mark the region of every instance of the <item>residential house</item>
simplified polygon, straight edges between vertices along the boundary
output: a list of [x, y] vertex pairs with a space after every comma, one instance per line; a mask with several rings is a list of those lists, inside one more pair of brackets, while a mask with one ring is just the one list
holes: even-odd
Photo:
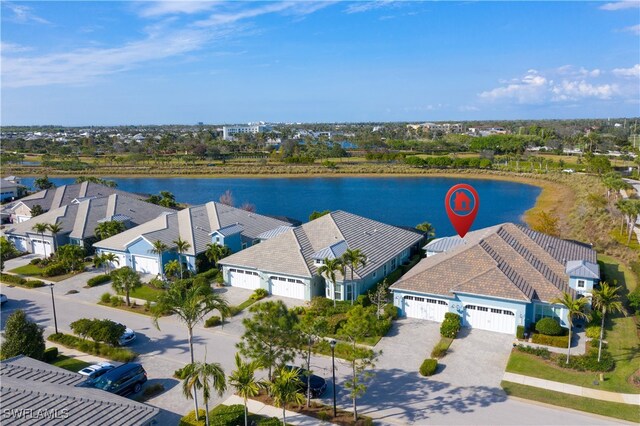
[[[276, 228], [291, 225], [284, 221], [214, 202], [209, 202], [203, 205], [194, 206], [169, 214], [163, 215], [110, 238], [98, 242], [93, 245], [98, 253], [113, 253], [117, 255], [119, 266], [129, 266], [142, 273], [158, 274], [163, 270], [166, 263], [179, 257], [175, 242], [180, 239], [188, 243], [189, 247], [180, 257], [184, 267], [192, 272], [196, 271], [196, 257], [203, 254], [210, 243], [228, 247], [233, 252], [237, 252], [260, 242], [259, 235]], [[163, 253], [155, 254], [153, 245], [157, 240], [169, 247]]]
[[526, 327], [544, 317], [555, 317], [563, 326], [567, 326], [567, 310], [561, 306], [551, 303], [553, 299], [561, 297], [565, 291], [574, 297], [589, 296], [601, 277], [595, 251], [589, 245], [565, 240], [530, 230], [526, 227], [509, 223], [505, 223], [468, 233], [464, 238], [451, 238], [435, 240], [425, 247], [429, 256], [420, 262], [391, 287], [394, 305], [398, 307], [404, 316], [436, 321], [442, 321], [446, 312], [454, 312], [462, 317], [464, 326], [504, 333], [515, 334], [517, 326], [521, 325]]
[[145, 197], [99, 184], [90, 182], [83, 182], [78, 184], [64, 185], [59, 187], [41, 191], [27, 196], [17, 201], [2, 207], [2, 215], [10, 217], [10, 221], [14, 223], [21, 222], [31, 219], [32, 215], [32, 208], [38, 204], [43, 211], [47, 211], [71, 204], [74, 201], [82, 201], [83, 199], [95, 197], [104, 197], [113, 194], [118, 194], [141, 199]]
[[0, 361], [0, 396], [2, 400], [2, 424], [7, 426], [56, 424], [81, 425], [108, 424], [112, 425], [147, 426], [155, 424], [159, 412], [158, 408], [112, 393], [98, 389], [79, 386], [86, 378], [79, 374], [24, 356], [19, 356]]
[[[271, 294], [305, 300], [318, 296], [334, 297], [338, 300], [352, 300], [369, 289], [409, 259], [411, 253], [418, 250], [423, 237], [420, 233], [403, 229], [343, 211], [335, 211], [297, 227], [280, 227], [258, 237], [264, 240], [258, 245], [225, 258], [219, 262], [223, 267], [224, 280], [227, 285], [251, 289], [263, 288]], [[318, 269], [326, 259], [333, 259], [341, 256], [347, 248], [361, 250], [366, 257], [366, 266], [355, 269], [352, 281], [349, 270], [344, 277], [339, 271], [336, 275], [336, 293], [323, 277], [318, 274]]]
[[[4, 232], [5, 236], [11, 241], [18, 250], [25, 252], [50, 255], [61, 245], [70, 244], [80, 245], [89, 251], [93, 251], [92, 244], [97, 241], [96, 230], [100, 223], [108, 221], [118, 221], [123, 223], [125, 228], [131, 228], [146, 222], [166, 213], [176, 212], [175, 210], [149, 203], [122, 194], [113, 194], [104, 197], [75, 200], [70, 204], [51, 210], [31, 220], [8, 225]], [[53, 224], [57, 223], [61, 225], [62, 231], [54, 235], [48, 230], [41, 234], [34, 231], [33, 226], [37, 223]]]
[[12, 201], [23, 196], [26, 192], [26, 188], [21, 183], [19, 178], [15, 176], [11, 176], [0, 179], [0, 202]]

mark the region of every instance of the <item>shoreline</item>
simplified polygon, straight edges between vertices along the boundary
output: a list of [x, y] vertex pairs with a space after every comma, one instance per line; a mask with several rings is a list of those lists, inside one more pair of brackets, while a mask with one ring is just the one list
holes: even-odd
[[[487, 171], [483, 173], [465, 172], [450, 172], [433, 171], [410, 173], [403, 172], [395, 173], [325, 173], [311, 174], [293, 173], [271, 174], [197, 174], [169, 176], [165, 174], [120, 174], [116, 175], [96, 174], [90, 175], [102, 178], [115, 179], [121, 178], [126, 179], [174, 179], [178, 178], [191, 179], [281, 179], [348, 178], [412, 178], [425, 177], [478, 180], [490, 180], [505, 181], [535, 186], [542, 189], [533, 206], [522, 214], [521, 220], [530, 227], [535, 223], [535, 217], [540, 211], [549, 210], [554, 211], [564, 203], [568, 187], [562, 184], [544, 179], [535, 175], [509, 172]], [[87, 174], [55, 174], [48, 177], [52, 178], [76, 178]], [[24, 177], [39, 177], [41, 174], [23, 174]]]

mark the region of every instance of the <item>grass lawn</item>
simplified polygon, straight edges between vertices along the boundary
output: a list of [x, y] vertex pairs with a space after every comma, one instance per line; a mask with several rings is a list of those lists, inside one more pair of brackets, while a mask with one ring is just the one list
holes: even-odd
[[152, 316], [152, 312], [148, 310], [144, 305], [134, 305], [133, 302], [129, 307], [125, 304], [118, 306], [114, 306], [109, 303], [98, 302], [98, 304], [104, 306], [122, 310], [136, 313], [148, 316]]
[[57, 359], [50, 364], [73, 372], [77, 372], [82, 369], [92, 364], [74, 358], [63, 355], [58, 355]]
[[82, 271], [50, 277], [43, 277], [42, 274], [43, 269], [36, 265], [28, 264], [8, 271], [14, 273], [19, 274], [26, 277], [36, 277], [45, 279], [45, 280], [57, 282], [67, 279], [84, 271]]
[[600, 266], [603, 280], [608, 282], [610, 284], [614, 284], [615, 281], [624, 290], [626, 286], [626, 291], [621, 291], [625, 296], [636, 288], [637, 283], [633, 273], [624, 265], [619, 263], [619, 261], [613, 257], [601, 254], [597, 254], [598, 262]]
[[[164, 290], [160, 290], [146, 285], [142, 285], [142, 286], [130, 292], [130, 297], [141, 299], [149, 301], [156, 301], [157, 297], [164, 292]], [[124, 297], [124, 294], [118, 294]]]
[[636, 423], [640, 421], [640, 411], [637, 406], [626, 404], [603, 401], [538, 388], [505, 381], [501, 381], [501, 386], [508, 395], [573, 409], [600, 415], [626, 420]]

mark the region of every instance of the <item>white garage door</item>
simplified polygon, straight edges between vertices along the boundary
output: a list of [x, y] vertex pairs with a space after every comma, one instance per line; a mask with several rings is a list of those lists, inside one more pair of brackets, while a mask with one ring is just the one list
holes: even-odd
[[503, 333], [515, 334], [515, 313], [509, 310], [476, 305], [465, 305], [465, 311], [464, 324], [468, 327]]
[[274, 276], [270, 276], [271, 290], [271, 294], [303, 300], [305, 300], [305, 286], [304, 282], [298, 279], [289, 278]]
[[[48, 256], [51, 255], [51, 247], [49, 242], [48, 241], [36, 240], [32, 240], [33, 253], [36, 254], [44, 255]], [[46, 249], [46, 254], [45, 252]]]
[[235, 287], [250, 289], [256, 289], [260, 287], [260, 278], [258, 273], [254, 271], [250, 271], [233, 268], [229, 269], [229, 285]]
[[133, 256], [133, 269], [140, 273], [157, 275], [159, 272], [158, 263], [157, 259], [140, 256]]
[[10, 240], [18, 251], [23, 252], [28, 251], [27, 240], [26, 238], [22, 237], [11, 237]]
[[413, 318], [423, 319], [440, 322], [444, 320], [445, 313], [449, 311], [448, 302], [438, 299], [414, 296], [404, 296], [404, 310], [406, 317]]

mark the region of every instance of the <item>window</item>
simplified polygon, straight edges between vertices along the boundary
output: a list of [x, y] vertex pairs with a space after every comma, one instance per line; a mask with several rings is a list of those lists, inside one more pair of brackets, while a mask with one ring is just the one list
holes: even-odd
[[219, 243], [220, 241], [220, 237], [216, 236], [216, 242]]
[[242, 243], [242, 249], [246, 249], [247, 247], [247, 243]]
[[342, 300], [341, 291], [341, 287], [340, 285], [336, 285], [336, 290], [334, 296], [335, 296], [335, 300]]
[[372, 278], [376, 278], [377, 276], [377, 271], [374, 271], [372, 276], [374, 277]]
[[386, 277], [387, 271], [387, 266], [386, 263], [383, 267], [383, 275], [385, 275]]
[[558, 319], [561, 323], [562, 313], [562, 307], [548, 305], [536, 304], [535, 307], [535, 320], [536, 322], [545, 317], [549, 317]]
[[585, 287], [586, 281], [584, 280], [577, 280], [577, 288], [582, 289], [586, 288]]
[[346, 287], [346, 300], [352, 300], [353, 298], [353, 285], [351, 284], [347, 284]]
[[393, 260], [392, 258], [391, 265], [391, 269], [394, 270], [396, 268], [397, 264], [396, 258], [394, 258]]

